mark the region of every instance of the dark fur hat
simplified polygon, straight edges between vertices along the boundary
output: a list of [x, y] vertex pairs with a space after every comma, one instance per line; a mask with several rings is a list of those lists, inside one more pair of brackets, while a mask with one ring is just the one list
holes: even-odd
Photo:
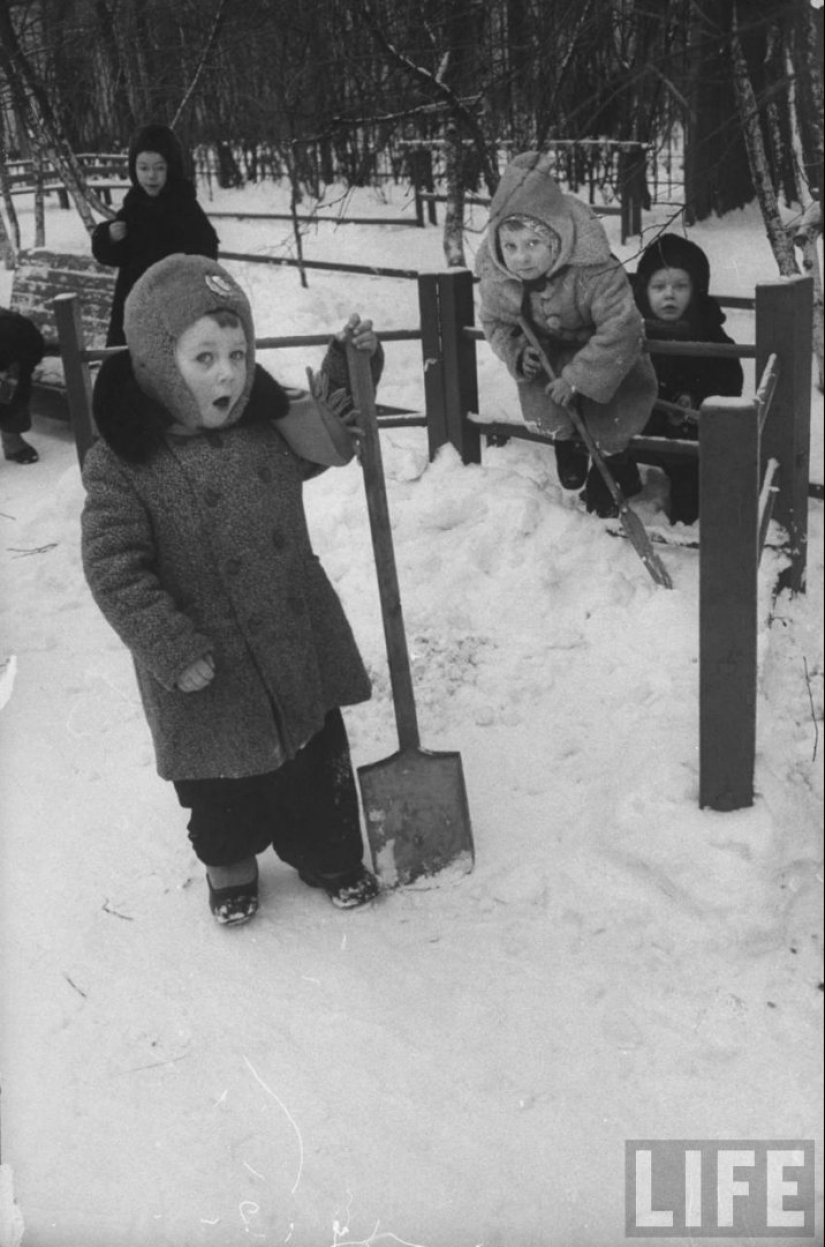
[[638, 263], [636, 274], [636, 288], [640, 295], [645, 291], [650, 280], [655, 273], [664, 268], [679, 268], [687, 272], [692, 279], [694, 290], [694, 295], [700, 298], [708, 294], [710, 282], [710, 268], [708, 259], [701, 247], [680, 235], [665, 233], [656, 238], [644, 251]]
[[129, 146], [128, 167], [130, 180], [136, 187], [137, 181], [135, 168], [138, 155], [143, 152], [151, 152], [159, 154], [167, 162], [167, 183], [176, 183], [186, 178], [186, 173], [182, 148], [175, 134], [168, 126], [160, 124], [150, 124], [140, 128], [133, 136]]

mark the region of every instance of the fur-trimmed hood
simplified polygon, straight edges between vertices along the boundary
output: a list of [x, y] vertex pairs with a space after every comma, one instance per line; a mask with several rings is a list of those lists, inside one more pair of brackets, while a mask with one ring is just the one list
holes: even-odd
[[550, 160], [545, 154], [528, 151], [518, 156], [508, 165], [492, 200], [487, 234], [482, 246], [494, 266], [510, 277], [498, 246], [498, 230], [506, 216], [525, 215], [542, 222], [557, 234], [561, 243], [560, 251], [548, 273], [548, 277], [568, 265], [589, 266], [609, 262], [611, 258], [609, 243], [601, 223], [589, 207], [576, 197], [563, 193], [550, 172]]
[[[146, 463], [164, 443], [174, 418], [159, 402], [149, 397], [140, 387], [136, 379], [129, 351], [106, 358], [99, 372], [93, 392], [93, 412], [98, 431], [103, 439], [120, 458], [134, 464]], [[256, 364], [248, 403], [237, 425], [269, 422], [284, 416], [289, 408], [289, 400], [286, 393], [276, 380], [260, 366]]]

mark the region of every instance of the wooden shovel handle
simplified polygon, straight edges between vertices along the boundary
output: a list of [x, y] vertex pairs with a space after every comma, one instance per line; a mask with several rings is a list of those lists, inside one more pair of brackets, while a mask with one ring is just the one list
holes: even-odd
[[[619, 511], [619, 518], [627, 535], [644, 565], [655, 582], [667, 588], [673, 588], [673, 582], [667, 569], [653, 548], [648, 535], [639, 517], [631, 508], [609, 469], [583, 417], [575, 407], [575, 403], [569, 403], [565, 409], [603, 479]], [[532, 328], [524, 317], [518, 317], [518, 324], [527, 339], [537, 352], [542, 366], [551, 380], [555, 380], [555, 374], [548, 358]]]
[[351, 388], [361, 434], [361, 457], [389, 668], [398, 736], [401, 749], [418, 748], [420, 743], [409, 658], [402, 611], [383, 468], [373, 385], [368, 354], [357, 349], [348, 340], [346, 349]]
[[[574, 401], [564, 407], [579, 436], [598, 470], [601, 474], [615, 502], [619, 506], [625, 501], [596, 444], [583, 418], [575, 406]], [[537, 352], [543, 368], [551, 381], [556, 379], [556, 374], [533, 329], [524, 317], [518, 317], [519, 326], [527, 339]]]

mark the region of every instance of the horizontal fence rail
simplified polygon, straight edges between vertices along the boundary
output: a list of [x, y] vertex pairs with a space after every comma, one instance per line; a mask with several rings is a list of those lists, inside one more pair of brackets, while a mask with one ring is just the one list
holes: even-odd
[[220, 250], [219, 260], [230, 260], [251, 263], [262, 263], [276, 266], [301, 267], [309, 269], [359, 273], [365, 275], [380, 277], [395, 277], [409, 279], [418, 279], [419, 271], [411, 269], [398, 269], [379, 266], [356, 265], [345, 263], [307, 260], [294, 257], [277, 257], [224, 251]]
[[248, 212], [224, 210], [210, 210], [205, 214], [211, 219], [233, 219], [287, 221], [305, 225], [325, 224], [340, 225], [351, 224], [356, 225], [414, 227], [418, 226], [417, 220], [409, 217], [401, 218], [361, 217], [344, 215], [340, 216], [324, 215], [319, 212], [294, 216], [290, 213]]

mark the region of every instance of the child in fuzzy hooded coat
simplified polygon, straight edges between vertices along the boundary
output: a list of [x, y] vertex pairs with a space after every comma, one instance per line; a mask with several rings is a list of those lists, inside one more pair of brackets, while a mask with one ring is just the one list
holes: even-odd
[[[642, 488], [637, 467], [625, 454], [628, 442], [645, 427], [657, 393], [653, 368], [643, 349], [643, 326], [628, 279], [619, 261], [612, 256], [604, 229], [586, 203], [562, 193], [550, 172], [547, 156], [529, 151], [511, 161], [492, 200], [488, 231], [476, 257], [481, 296], [480, 321], [488, 342], [516, 380], [522, 413], [528, 425], [555, 438], [560, 483], [570, 490], [586, 485], [583, 496], [589, 511], [605, 516], [616, 514], [615, 504], [597, 468], [589, 468], [586, 453], [572, 440], [576, 433], [566, 408], [575, 401], [618, 484], [628, 496]], [[530, 322], [555, 372], [556, 380], [549, 380], [518, 325], [520, 315]]]
[[127, 350], [104, 361], [94, 390], [94, 416], [101, 436], [87, 455], [83, 475], [87, 496], [82, 517], [82, 551], [85, 575], [100, 609], [132, 654], [161, 777], [173, 781], [180, 804], [190, 811], [189, 834], [196, 854], [206, 867], [211, 911], [222, 925], [247, 921], [258, 909], [257, 854], [271, 846], [310, 886], [321, 887], [340, 908], [362, 904], [377, 895], [376, 879], [365, 869], [356, 790], [341, 708], [370, 698], [370, 683], [339, 599], [311, 547], [302, 500], [303, 480], [354, 455], [342, 388], [325, 398], [325, 381], [346, 385], [345, 337], [370, 354], [373, 375], [380, 376], [383, 354], [370, 322], [353, 316], [329, 349], [311, 394], [290, 395], [256, 363], [251, 308], [241, 288], [217, 262], [197, 256], [171, 256], [153, 266], [136, 284], [125, 305]]
[[[636, 302], [644, 318], [646, 335], [650, 340], [733, 343], [722, 327], [726, 318], [717, 300], [709, 294], [710, 264], [702, 248], [678, 234], [662, 234], [646, 247], [639, 261], [634, 282]], [[710, 395], [741, 396], [744, 380], [742, 366], [737, 358], [657, 354], [652, 357], [657, 377], [660, 398], [672, 404], [695, 409]], [[693, 524], [699, 516], [699, 460], [670, 458], [659, 461], [670, 482], [668, 513], [671, 523]], [[644, 431], [646, 435], [697, 441], [698, 425], [673, 413], [655, 411]]]
[[165, 125], [152, 124], [139, 129], [132, 138], [129, 149], [128, 168], [132, 186], [113, 220], [102, 222], [93, 231], [91, 242], [93, 256], [101, 264], [118, 269], [107, 337], [107, 346], [124, 345], [123, 314], [125, 299], [137, 280], [152, 264], [169, 255], [179, 253], [204, 255], [215, 259], [218, 255], [218, 236], [197, 201], [195, 187], [186, 177], [182, 149], [173, 131]]

